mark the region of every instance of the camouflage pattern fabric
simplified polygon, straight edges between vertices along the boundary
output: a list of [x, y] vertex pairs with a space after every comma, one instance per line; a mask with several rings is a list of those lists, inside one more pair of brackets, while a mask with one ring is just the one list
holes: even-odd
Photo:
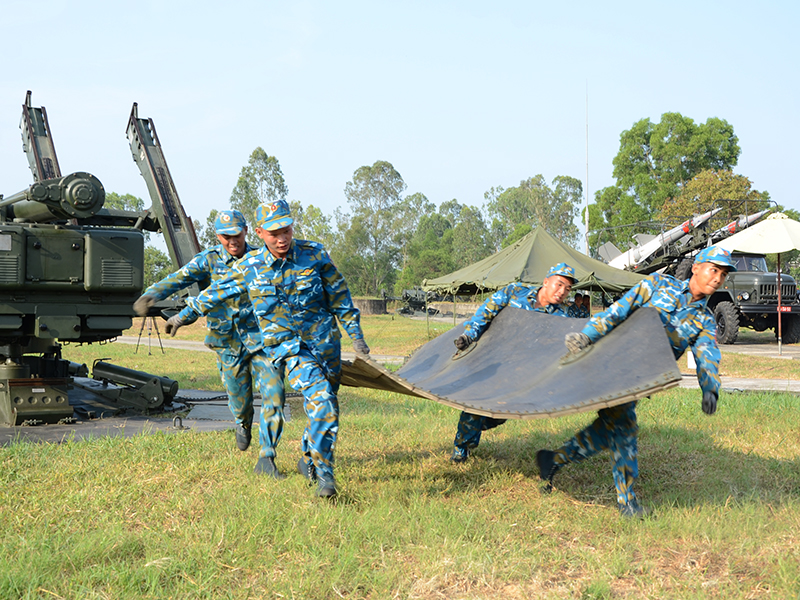
[[637, 438], [638, 428], [635, 408], [637, 403], [635, 401], [598, 411], [598, 416], [592, 424], [578, 433], [555, 452], [554, 463], [559, 466], [580, 461], [593, 456], [604, 449], [610, 449], [612, 456], [612, 471], [619, 504], [624, 505], [634, 502], [636, 498], [633, 488], [633, 484], [638, 476], [638, 457]]
[[[270, 402], [276, 389], [281, 389], [279, 400], [282, 395], [283, 380], [282, 376], [265, 354], [262, 349], [252, 354], [243, 348], [238, 351], [225, 349], [217, 349], [217, 360], [222, 382], [228, 394], [228, 406], [237, 424], [241, 425], [248, 429], [252, 426], [254, 413], [253, 402], [253, 395], [254, 387], [262, 395], [262, 407]], [[262, 429], [267, 422], [264, 418], [264, 407], [261, 412]], [[274, 435], [280, 436], [279, 432]]]
[[633, 287], [619, 300], [604, 311], [594, 316], [582, 331], [594, 342], [599, 340], [639, 307], [650, 306], [658, 311], [677, 361], [690, 347], [696, 360], [698, 381], [703, 392], [712, 392], [718, 395], [720, 386], [719, 369], [721, 354], [716, 342], [716, 326], [714, 318], [707, 306], [707, 297], [695, 302], [689, 290], [689, 281], [682, 281], [670, 276], [654, 274], [649, 276]]
[[562, 316], [568, 316], [563, 305], [559, 304], [553, 304], [543, 308], [535, 308], [536, 299], [539, 289], [522, 283], [512, 283], [496, 292], [479, 307], [475, 314], [465, 325], [465, 333], [472, 340], [477, 340], [488, 327], [491, 321], [501, 310], [507, 306]]
[[[261, 337], [258, 324], [253, 314], [252, 306], [246, 294], [231, 298], [226, 302], [217, 306], [207, 314], [207, 334], [204, 343], [211, 348], [225, 348], [237, 350], [243, 345], [252, 353], [261, 348]], [[147, 288], [143, 295], [153, 296], [159, 300], [165, 299], [171, 295], [196, 283], [202, 288], [228, 276], [231, 268], [238, 259], [227, 252], [221, 244], [201, 252], [179, 270]], [[246, 253], [255, 250], [254, 246], [246, 245]]]
[[589, 309], [583, 306], [578, 307], [573, 302], [567, 309], [567, 313], [570, 318], [589, 318], [590, 316]]
[[[313, 459], [315, 466], [323, 476], [332, 472], [334, 446], [338, 428], [338, 402], [336, 398], [341, 372], [340, 333], [336, 323], [336, 317], [352, 339], [363, 339], [359, 312], [354, 305], [345, 281], [321, 244], [312, 241], [294, 240], [285, 259], [275, 258], [265, 247], [249, 253], [231, 269], [229, 276], [216, 282], [197, 297], [187, 299], [187, 306], [180, 314], [181, 319], [189, 320], [210, 312], [217, 306], [245, 292], [249, 295], [261, 333], [265, 353], [279, 371], [287, 373], [291, 385], [303, 393], [309, 422], [303, 437], [303, 451]], [[260, 435], [261, 456], [273, 456], [279, 435]], [[282, 430], [282, 410], [268, 416], [268, 424], [276, 431]], [[272, 406], [282, 405], [283, 389], [271, 391], [282, 398], [270, 400]]]
[[[475, 314], [465, 325], [465, 333], [473, 340], [477, 340], [488, 327], [492, 320], [506, 306], [567, 317], [567, 313], [562, 304], [552, 304], [545, 307], [535, 308], [536, 299], [539, 289], [520, 283], [513, 283], [496, 292], [479, 307]], [[479, 445], [482, 432], [496, 427], [504, 423], [506, 419], [498, 419], [474, 414], [462, 411], [459, 418], [457, 432], [454, 441], [454, 459], [464, 459], [468, 456], [469, 452]]]
[[[721, 354], [715, 340], [716, 330], [714, 318], [707, 306], [707, 297], [697, 302], [692, 299], [688, 281], [681, 281], [669, 276], [654, 274], [641, 281], [607, 309], [593, 317], [582, 330], [593, 342], [599, 340], [638, 308], [648, 306], [655, 308], [658, 312], [677, 361], [690, 346], [696, 359], [698, 381], [703, 392], [710, 391], [718, 395], [720, 386], [719, 369]], [[597, 419], [556, 451], [554, 462], [559, 465], [582, 460], [604, 449], [611, 449], [613, 465], [612, 471], [619, 503], [625, 505], [635, 500], [633, 484], [638, 475], [636, 401], [599, 411]]]
[[[204, 343], [217, 353], [217, 363], [222, 383], [228, 395], [228, 404], [236, 423], [250, 428], [253, 418], [253, 382], [256, 378], [256, 373], [251, 367], [251, 360], [261, 347], [261, 335], [248, 295], [233, 297], [207, 314], [207, 332]], [[238, 259], [225, 250], [222, 244], [199, 253], [181, 269], [147, 288], [144, 294], [162, 300], [195, 283], [205, 287], [226, 277]], [[246, 244], [246, 253], [256, 249]], [[256, 388], [261, 388], [256, 380]]]

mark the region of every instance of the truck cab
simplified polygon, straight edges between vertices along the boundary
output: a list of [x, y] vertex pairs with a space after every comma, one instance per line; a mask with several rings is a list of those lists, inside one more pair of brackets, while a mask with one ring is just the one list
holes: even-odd
[[729, 273], [725, 283], [709, 300], [708, 305], [714, 314], [717, 326], [717, 342], [723, 344], [732, 344], [736, 341], [740, 327], [748, 327], [758, 331], [770, 329], [778, 330], [778, 314], [782, 316], [781, 328], [783, 341], [787, 343], [800, 343], [800, 304], [798, 300], [796, 283], [793, 277], [781, 272], [780, 279], [780, 308], [778, 289], [778, 274], [769, 272], [764, 254], [733, 252], [732, 257], [738, 271]]

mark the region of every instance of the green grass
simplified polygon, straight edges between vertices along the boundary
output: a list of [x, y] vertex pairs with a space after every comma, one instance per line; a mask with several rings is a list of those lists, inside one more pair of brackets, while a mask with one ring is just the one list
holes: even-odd
[[[374, 390], [344, 388], [340, 394], [341, 418], [336, 471], [340, 494], [336, 502], [319, 501], [294, 470], [304, 423], [299, 417], [286, 424], [277, 463], [290, 477], [279, 483], [251, 473], [258, 454], [255, 447], [244, 453], [235, 449], [232, 432], [158, 434], [51, 444], [22, 443], [0, 449], [0, 598], [57, 598], [104, 599], [147, 598], [447, 599], [542, 598], [798, 598], [800, 587], [800, 398], [789, 394], [722, 394], [718, 413], [710, 418], [701, 413], [699, 391], [671, 390], [639, 403], [640, 477], [636, 491], [655, 517], [633, 523], [618, 517], [607, 453], [559, 472], [553, 493], [543, 493], [532, 457], [538, 448], [556, 446], [593, 418], [593, 413], [533, 421], [513, 420], [487, 433], [472, 459], [461, 466], [448, 462], [458, 412], [433, 402]], [[106, 355], [118, 364], [177, 378], [184, 387], [219, 388], [214, 354], [167, 349], [167, 354], [115, 344], [66, 348], [64, 356], [82, 363]], [[290, 398], [292, 415], [303, 415], [301, 404]], [[757, 359], [761, 366], [792, 361]]]

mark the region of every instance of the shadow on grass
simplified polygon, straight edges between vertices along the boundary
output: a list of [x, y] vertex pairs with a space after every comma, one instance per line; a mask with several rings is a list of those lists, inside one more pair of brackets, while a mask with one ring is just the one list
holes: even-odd
[[[641, 428], [639, 438], [639, 477], [635, 488], [638, 496], [651, 508], [708, 505], [726, 506], [732, 503], [761, 503], [776, 507], [800, 499], [800, 459], [786, 460], [720, 447], [708, 433], [674, 427], [657, 425]], [[361, 478], [376, 483], [397, 479], [402, 481], [419, 480], [420, 492], [443, 495], [470, 494], [477, 488], [490, 487], [501, 478], [512, 479], [518, 474], [544, 491], [534, 457], [537, 450], [544, 448], [555, 449], [573, 434], [573, 430], [565, 428], [562, 433], [531, 432], [515, 432], [500, 439], [489, 432], [465, 464], [454, 464], [448, 459], [453, 448], [450, 441], [403, 451], [399, 450], [345, 457], [347, 463], [361, 472]], [[554, 478], [554, 494], [564, 494], [581, 502], [614, 506], [617, 500], [612, 478], [610, 453], [606, 450], [589, 459], [564, 467]]]

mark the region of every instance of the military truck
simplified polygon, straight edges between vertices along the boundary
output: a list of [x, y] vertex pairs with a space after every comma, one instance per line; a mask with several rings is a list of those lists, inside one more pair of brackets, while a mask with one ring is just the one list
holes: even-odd
[[[772, 328], [777, 334], [778, 324], [778, 273], [769, 273], [765, 256], [761, 254], [733, 252], [732, 256], [738, 271], [729, 273], [725, 283], [709, 300], [708, 305], [713, 311], [717, 325], [717, 342], [724, 344], [734, 344], [741, 327], [748, 327], [760, 332]], [[780, 278], [781, 298], [780, 315], [782, 315], [781, 331], [783, 343], [800, 343], [800, 304], [794, 278], [782, 272]], [[689, 278], [692, 259], [686, 258], [679, 269], [679, 277], [684, 279]]]
[[[137, 212], [105, 208], [105, 189], [97, 176], [84, 172], [61, 175], [45, 108], [32, 107], [30, 90], [26, 96], [21, 123], [23, 145], [35, 182], [22, 191], [0, 198], [0, 423], [11, 425], [64, 422], [73, 418], [72, 397], [78, 395], [98, 405], [97, 413], [114, 414], [129, 408], [145, 411], [160, 407], [179, 390], [175, 381], [101, 362], [93, 366], [93, 380], [84, 381], [89, 368], [62, 359], [62, 343], [101, 343], [115, 338], [132, 325], [132, 304], [142, 291], [144, 263], [144, 231], [170, 232], [170, 253], [177, 262], [177, 247], [188, 234], [194, 243], [182, 253], [190, 258], [199, 246], [190, 223], [170, 189], [171, 182], [166, 166], [144, 173], [152, 194], [159, 198], [148, 211]], [[128, 133], [132, 153], [140, 168], [152, 165], [158, 157], [148, 158], [157, 142], [154, 127], [137, 119], [135, 103]], [[160, 195], [166, 196], [171, 203], [166, 211]]]
[[[717, 323], [717, 342], [724, 344], [735, 344], [741, 326], [760, 331], [778, 328], [778, 285], [776, 273], [769, 273], [764, 254], [732, 253], [738, 270], [728, 275], [726, 282], [708, 301]], [[635, 236], [640, 245], [628, 251], [631, 256], [643, 255], [648, 246], [656, 248], [637, 263], [626, 263], [625, 269], [645, 275], [656, 272], [672, 275], [683, 280], [690, 278], [694, 255], [703, 248], [716, 243], [745, 228], [769, 213], [769, 209], [745, 215], [711, 232], [707, 231], [708, 220], [718, 209], [714, 209], [658, 236]], [[800, 304], [798, 300], [795, 280], [789, 275], [781, 274], [781, 325], [782, 341], [786, 343], [800, 343]], [[608, 262], [624, 255], [610, 243], [599, 248], [599, 254]]]

